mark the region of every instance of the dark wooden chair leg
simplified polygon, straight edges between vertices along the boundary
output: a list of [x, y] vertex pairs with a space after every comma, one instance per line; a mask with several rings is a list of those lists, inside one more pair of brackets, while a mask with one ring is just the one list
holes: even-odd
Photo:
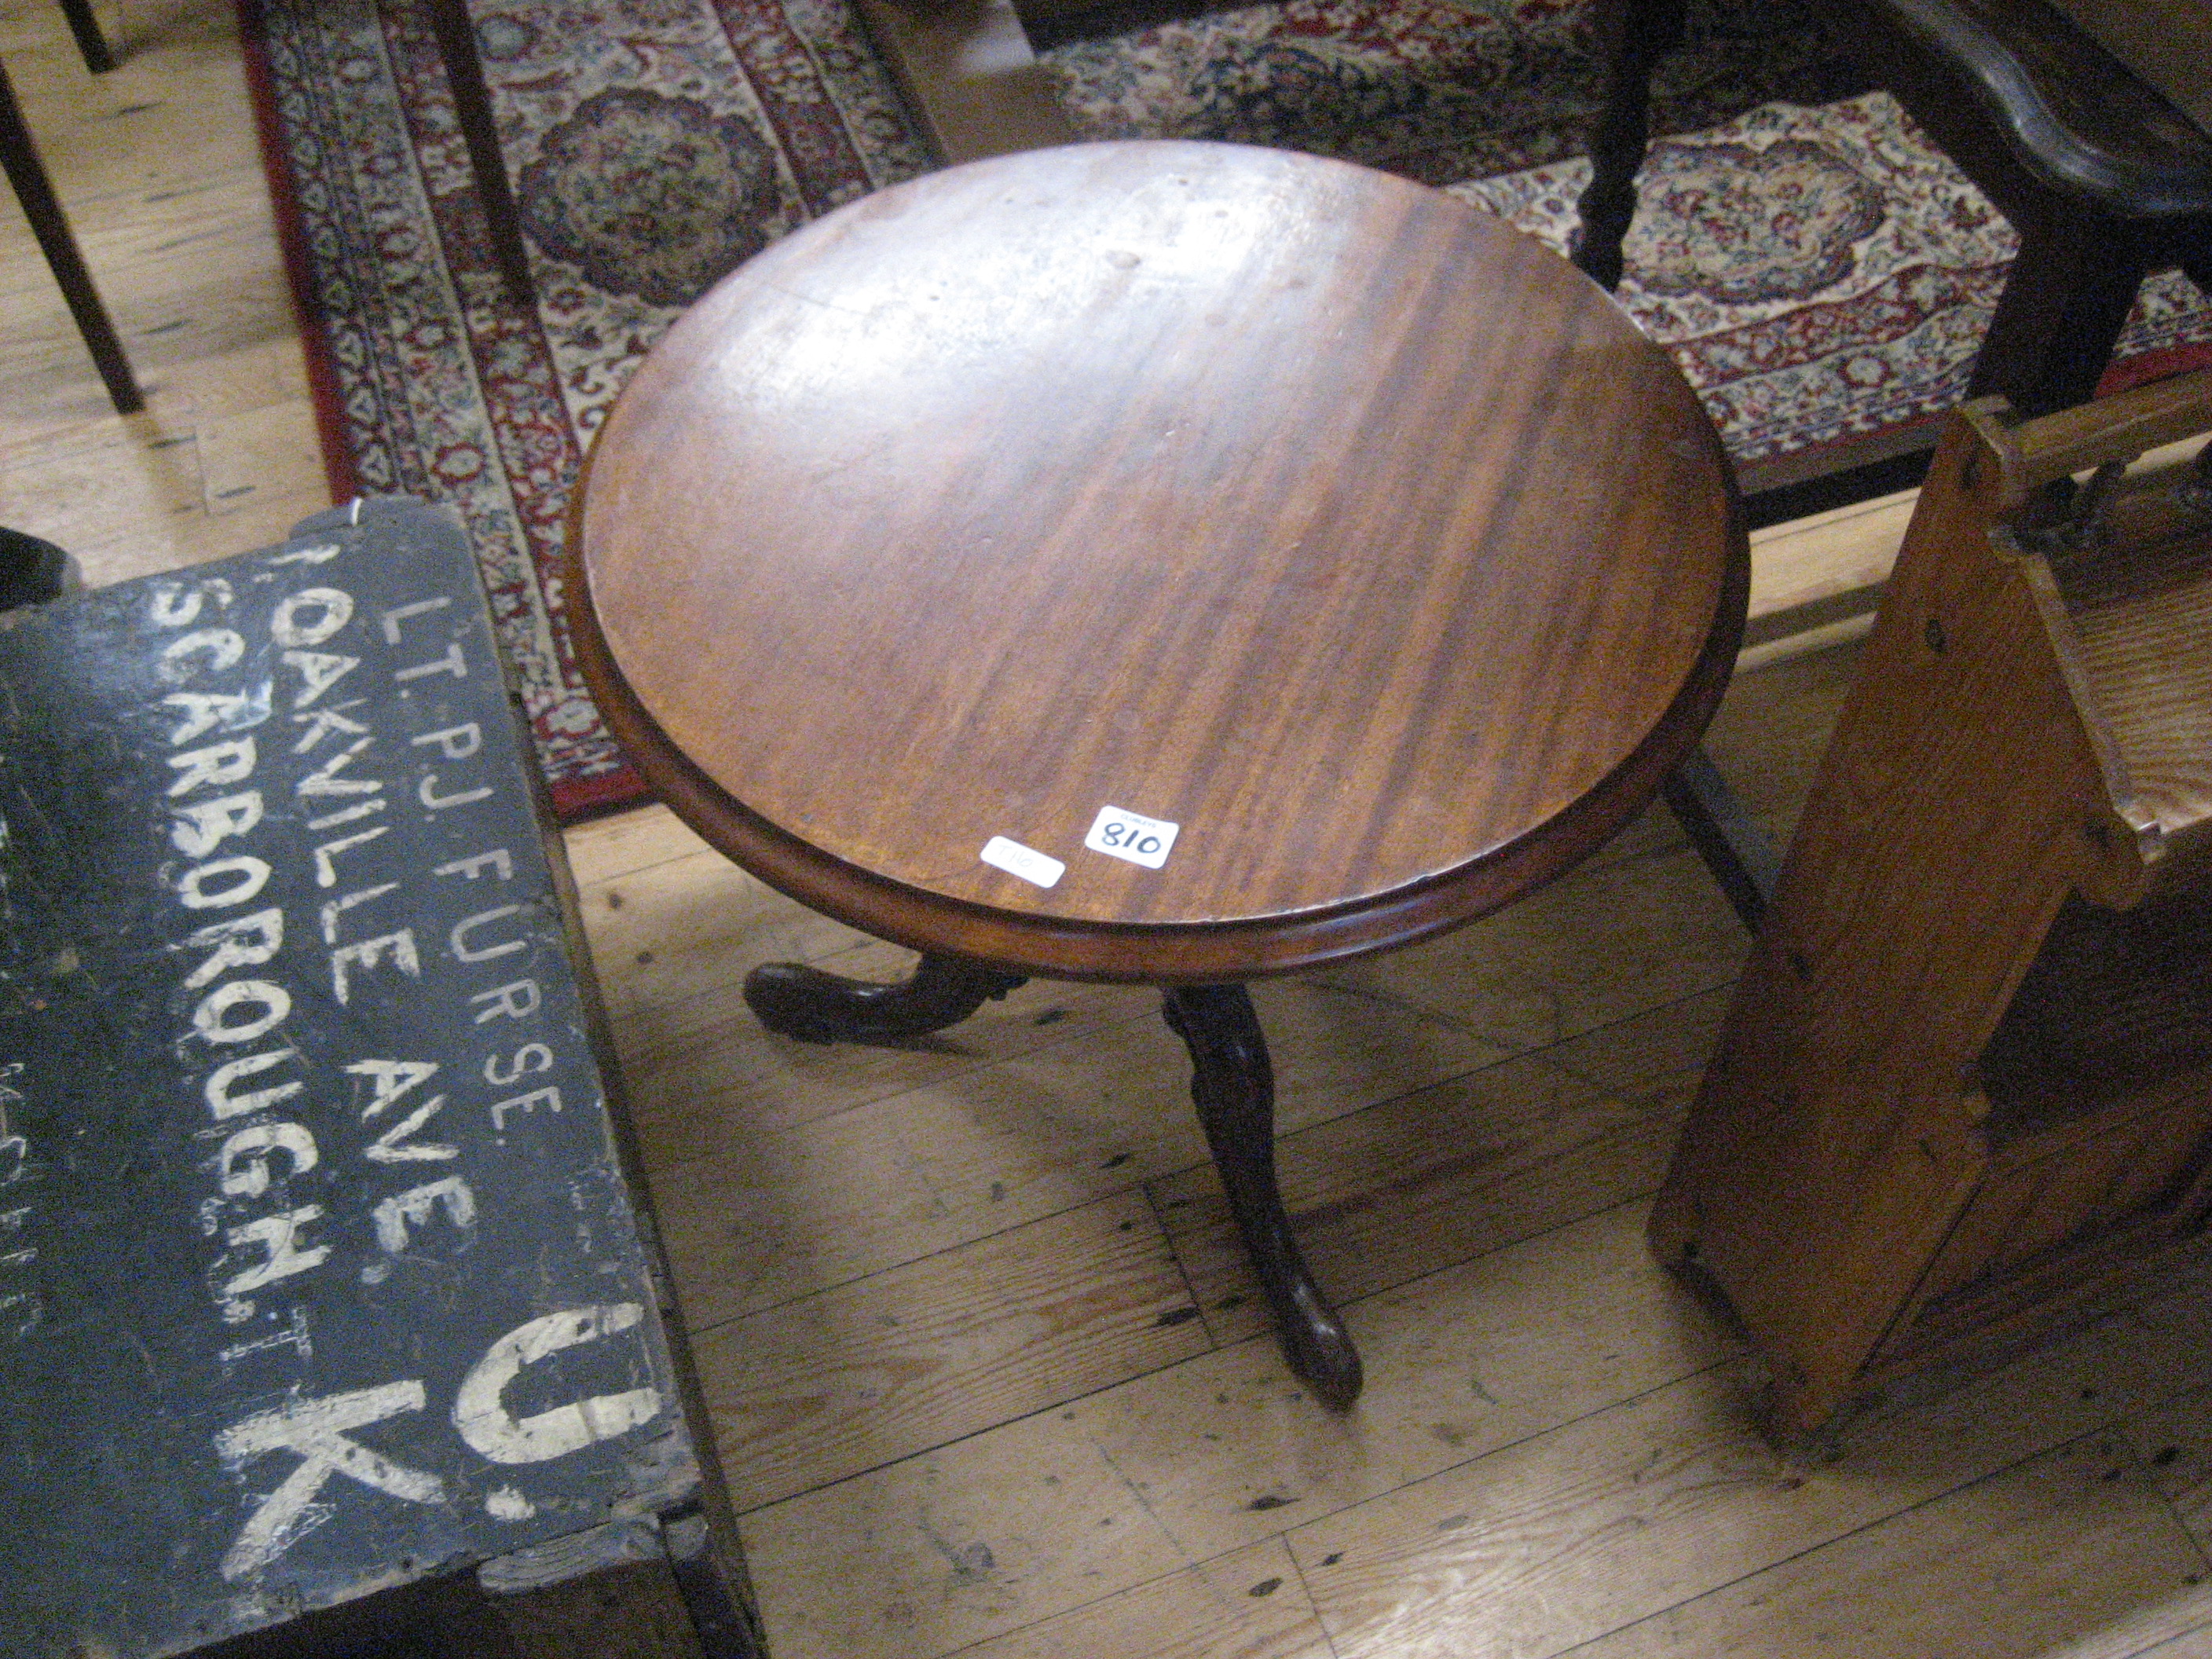
[[494, 256], [510, 295], [517, 304], [527, 307], [533, 302], [534, 291], [527, 251], [506, 171], [474, 32], [463, 0], [428, 0], [428, 15], [455, 102], [456, 118], [469, 155], [488, 224]]
[[2085, 211], [2073, 222], [2027, 227], [1974, 368], [1967, 396], [2004, 395], [2021, 416], [2034, 416], [2089, 401], [2107, 365], [2150, 264], [2149, 252], [2130, 228]]
[[1364, 1378], [1360, 1358], [1341, 1320], [1313, 1279], [1292, 1237], [1278, 1187], [1273, 1158], [1272, 1072], [1265, 1041], [1248, 994], [1242, 985], [1170, 988], [1164, 992], [1164, 1016], [1190, 1051], [1194, 1067], [1192, 1095], [1238, 1228], [1273, 1310], [1289, 1367], [1325, 1406], [1347, 1410], [1360, 1393]]
[[118, 413], [132, 414], [143, 408], [143, 398], [112, 322], [101, 301], [33, 143], [3, 67], [0, 67], [0, 160]]
[[1644, 157], [1649, 135], [1649, 88], [1652, 70], [1660, 58], [1680, 43], [1685, 21], [1685, 0], [1600, 0], [1597, 20], [1606, 64], [1605, 104], [1591, 142], [1592, 178], [1578, 204], [1581, 223], [1575, 240], [1573, 263], [1607, 290], [1616, 289], [1623, 273], [1623, 245], [1638, 204], [1634, 179]]
[[1662, 783], [1662, 797], [1747, 930], [1756, 935], [1771, 902], [1780, 870], [1781, 855], [1764, 830], [1747, 812], [1701, 745], [1679, 763]]
[[114, 68], [114, 59], [88, 0], [60, 0], [61, 8], [88, 70], [94, 74], [104, 74]]
[[908, 981], [888, 984], [854, 980], [795, 963], [765, 963], [748, 975], [742, 992], [748, 1006], [769, 1030], [805, 1042], [891, 1042], [922, 1036], [965, 1020], [986, 1001], [1000, 998], [1025, 981], [952, 957], [924, 955]]

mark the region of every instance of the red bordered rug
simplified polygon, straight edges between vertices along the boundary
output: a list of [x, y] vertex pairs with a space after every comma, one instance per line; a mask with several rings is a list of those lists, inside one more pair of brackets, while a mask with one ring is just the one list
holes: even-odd
[[[925, 168], [928, 161], [842, 0], [473, 0], [472, 11], [539, 288], [534, 312], [515, 307], [498, 279], [428, 21], [410, 0], [240, 0], [248, 58], [335, 490], [408, 493], [454, 504], [468, 525], [558, 811], [568, 818], [642, 793], [577, 678], [566, 635], [557, 559], [569, 490], [591, 433], [638, 360], [688, 300], [767, 241], [849, 199]], [[1784, 0], [1704, 0], [1656, 88], [1657, 130], [1680, 135], [1652, 156], [1621, 298], [1643, 326], [1675, 349], [1740, 460], [1758, 459], [1928, 417], [1955, 399], [2013, 247], [2001, 220]], [[1311, 149], [1443, 185], [1563, 247], [1598, 85], [1583, 0], [1289, 0], [1048, 53], [1069, 115], [1086, 136], [1203, 137]], [[2137, 373], [2212, 356], [2212, 308], [2179, 276], [2152, 284], [2124, 346]]]

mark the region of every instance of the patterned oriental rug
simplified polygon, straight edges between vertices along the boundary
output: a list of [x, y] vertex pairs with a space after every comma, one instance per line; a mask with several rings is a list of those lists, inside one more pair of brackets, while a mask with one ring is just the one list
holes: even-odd
[[[540, 292], [534, 313], [514, 307], [499, 280], [423, 9], [405, 0], [241, 0], [244, 33], [336, 492], [408, 492], [456, 506], [469, 526], [559, 812], [569, 818], [643, 793], [580, 684], [566, 640], [557, 560], [568, 494], [588, 439], [629, 373], [681, 307], [729, 269], [794, 226], [930, 164], [843, 0], [477, 0], [472, 8]], [[1880, 94], [1870, 94], [1789, 0], [1711, 0], [1693, 5], [1691, 48], [1668, 60], [1654, 90], [1659, 145], [1647, 165], [1620, 299], [1641, 325], [1674, 350], [1739, 461], [1762, 459], [1932, 417], [1956, 400], [2014, 245], [2008, 226]], [[1285, 146], [1343, 156], [1446, 187], [1565, 250], [1587, 165], [1577, 158], [1599, 91], [1583, 0], [1286, 0], [1048, 53], [1068, 113], [1085, 137], [1195, 137]], [[2108, 386], [2212, 360], [2212, 307], [2178, 275], [2148, 283]]]

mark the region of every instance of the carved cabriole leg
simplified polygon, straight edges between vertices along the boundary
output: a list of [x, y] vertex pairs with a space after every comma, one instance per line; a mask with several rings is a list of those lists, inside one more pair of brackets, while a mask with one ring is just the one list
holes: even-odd
[[744, 1000], [763, 1025], [779, 1034], [807, 1042], [882, 1042], [919, 1037], [965, 1020], [987, 1000], [1000, 998], [1025, 981], [953, 957], [924, 955], [908, 981], [890, 984], [857, 981], [795, 963], [765, 963], [748, 975], [744, 987]]
[[1647, 143], [1650, 79], [1657, 59], [1680, 42], [1684, 25], [1685, 0], [1600, 0], [1597, 21], [1607, 70], [1601, 117], [1591, 141], [1592, 179], [1577, 204], [1581, 224], [1575, 240], [1573, 262], [1609, 292], [1617, 287], [1623, 271], [1622, 246], [1638, 204], [1634, 179], [1644, 160]]
[[1290, 1368], [1325, 1406], [1347, 1410], [1363, 1384], [1362, 1362], [1341, 1321], [1315, 1283], [1293, 1241], [1278, 1188], [1273, 1159], [1272, 1073], [1264, 1038], [1246, 990], [1240, 985], [1168, 988], [1164, 994], [1164, 1016], [1192, 1054], [1194, 1100], [1239, 1230], [1272, 1308]]

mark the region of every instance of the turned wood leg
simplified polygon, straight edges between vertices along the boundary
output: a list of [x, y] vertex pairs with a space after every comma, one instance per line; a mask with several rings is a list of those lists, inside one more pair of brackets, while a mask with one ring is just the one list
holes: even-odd
[[114, 58], [88, 0], [60, 0], [62, 10], [89, 72], [104, 75], [114, 67]]
[[1752, 818], [1700, 744], [1680, 762], [1662, 782], [1662, 797], [1748, 933], [1758, 933], [1778, 879], [1782, 857], [1757, 822]]
[[116, 410], [123, 415], [138, 412], [144, 401], [111, 319], [97, 292], [25, 124], [3, 67], [0, 67], [0, 159]]
[[924, 955], [908, 981], [888, 984], [854, 980], [795, 963], [765, 963], [747, 976], [743, 991], [744, 1000], [763, 1025], [779, 1034], [807, 1042], [884, 1042], [920, 1037], [965, 1020], [987, 1000], [1000, 998], [1025, 981], [953, 957]]
[[1354, 1402], [1364, 1382], [1361, 1360], [1342, 1322], [1314, 1281], [1293, 1240], [1278, 1187], [1273, 1158], [1272, 1072], [1264, 1038], [1248, 994], [1243, 985], [1170, 988], [1163, 992], [1166, 1022], [1187, 1044], [1194, 1062], [1193, 1097], [1240, 1232], [1270, 1304], [1290, 1368], [1324, 1404], [1340, 1412]]
[[453, 95], [457, 124], [471, 160], [495, 258], [512, 301], [526, 308], [532, 303], [534, 292], [527, 250], [507, 174], [474, 32], [464, 0], [428, 0], [428, 14]]
[[2128, 227], [2085, 215], [2082, 222], [2027, 228], [1974, 367], [1967, 394], [1971, 398], [2002, 393], [2023, 416], [2038, 416], [2090, 401], [2110, 359], [2151, 260], [2142, 239]]
[[1623, 244], [1638, 203], [1634, 180], [1644, 157], [1649, 135], [1649, 87], [1656, 60], [1680, 41], [1686, 0], [1601, 0], [1597, 18], [1606, 67], [1604, 101], [1600, 120], [1591, 139], [1592, 179], [1578, 202], [1580, 225], [1574, 243], [1573, 263], [1608, 291], [1617, 287], [1623, 271]]

